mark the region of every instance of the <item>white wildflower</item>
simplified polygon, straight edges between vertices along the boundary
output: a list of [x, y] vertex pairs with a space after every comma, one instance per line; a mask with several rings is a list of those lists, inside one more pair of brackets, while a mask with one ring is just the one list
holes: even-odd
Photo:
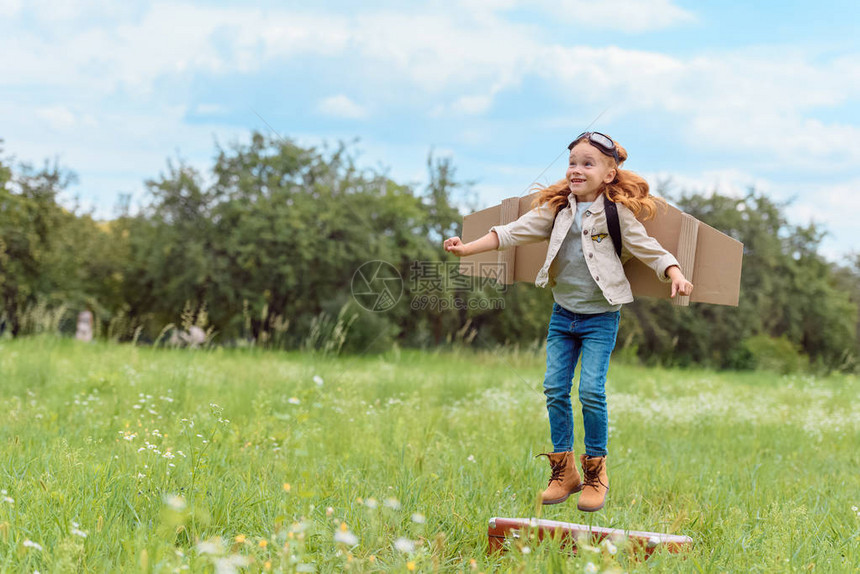
[[223, 542], [218, 536], [205, 541], [200, 542], [195, 546], [199, 554], [207, 554], [218, 555], [223, 554]]
[[385, 506], [394, 510], [398, 510], [402, 507], [400, 503], [397, 499], [393, 498], [387, 498], [384, 502]]
[[3, 502], [10, 504], [14, 504], [14, 499], [8, 496], [4, 496], [3, 498]]
[[617, 548], [609, 539], [605, 539], [602, 543], [602, 545], [607, 551], [610, 555], [615, 555], [617, 552]]
[[597, 567], [594, 563], [590, 562], [588, 562], [585, 567], [585, 572], [591, 574], [598, 572], [598, 568]]
[[411, 520], [415, 523], [420, 524], [424, 524], [426, 521], [426, 519], [422, 514], [418, 513], [413, 513], [411, 516]]
[[415, 545], [413, 541], [405, 537], [401, 537], [394, 541], [394, 546], [398, 551], [409, 554], [413, 553], [415, 549]]
[[528, 554], [531, 552], [531, 548], [527, 546], [524, 546], [521, 550], [523, 554]]
[[88, 537], [87, 536], [87, 533], [79, 529], [75, 523], [73, 523], [73, 527], [70, 532], [74, 535], [84, 538]]
[[318, 375], [314, 375], [313, 379], [314, 383], [318, 386], [323, 386], [324, 382], [322, 378]]
[[27, 539], [23, 541], [23, 546], [35, 549], [41, 551], [43, 550], [43, 547], [38, 543]]
[[348, 546], [353, 546], [358, 544], [359, 540], [357, 536], [348, 530], [338, 530], [334, 536], [334, 541], [340, 543], [346, 544]]
[[467, 458], [467, 461], [474, 463], [476, 463], [476, 459], [475, 459], [474, 455], [470, 454]]
[[164, 501], [172, 510], [180, 511], [186, 508], [186, 502], [184, 498], [179, 495], [167, 495], [164, 497]]
[[301, 401], [296, 397], [290, 397], [288, 400], [289, 403], [295, 405], [299, 405]]
[[296, 533], [300, 533], [306, 531], [312, 524], [307, 521], [302, 521], [300, 522], [296, 522], [291, 525], [290, 531]]
[[238, 573], [240, 568], [243, 568], [249, 564], [248, 558], [244, 556], [234, 554], [229, 556], [217, 559], [215, 562], [215, 570], [216, 574], [234, 574]]
[[365, 505], [369, 508], [373, 509], [377, 508], [378, 504], [377, 500], [376, 499], [371, 497], [372, 498], [368, 498], [365, 502]]

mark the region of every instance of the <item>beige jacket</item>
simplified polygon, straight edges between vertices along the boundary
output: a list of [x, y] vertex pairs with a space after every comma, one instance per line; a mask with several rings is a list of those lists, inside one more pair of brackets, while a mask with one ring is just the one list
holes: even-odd
[[[582, 251], [592, 276], [609, 303], [615, 305], [633, 302], [632, 291], [623, 269], [623, 263], [632, 257], [636, 257], [654, 270], [660, 280], [667, 282], [666, 270], [673, 265], [679, 265], [675, 257], [661, 246], [658, 241], [648, 235], [644, 227], [629, 209], [618, 202], [617, 207], [622, 238], [622, 251], [621, 260], [617, 257], [610, 237], [604, 209], [604, 197], [602, 193], [583, 215]], [[570, 202], [575, 200], [571, 194], [568, 204], [555, 217], [551, 209], [545, 206], [540, 206], [528, 212], [509, 224], [491, 227], [499, 237], [499, 250], [549, 239], [549, 245], [545, 261], [534, 282], [539, 287], [554, 286], [557, 267], [556, 258], [560, 248], [572, 225], [575, 207]]]

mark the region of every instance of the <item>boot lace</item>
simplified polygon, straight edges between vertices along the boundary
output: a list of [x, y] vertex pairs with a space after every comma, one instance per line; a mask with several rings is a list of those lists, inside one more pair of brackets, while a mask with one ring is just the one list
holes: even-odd
[[562, 482], [565, 468], [565, 459], [563, 459], [557, 463], [553, 464], [552, 460], [548, 453], [540, 453], [534, 457], [545, 456], [550, 459], [551, 469], [551, 476], [548, 482], [548, 485], [555, 481]]
[[583, 487], [591, 487], [596, 488], [600, 485], [608, 489], [608, 485], [604, 484], [600, 479], [600, 471], [602, 468], [604, 463], [602, 462], [592, 467], [588, 466], [583, 468], [584, 474]]

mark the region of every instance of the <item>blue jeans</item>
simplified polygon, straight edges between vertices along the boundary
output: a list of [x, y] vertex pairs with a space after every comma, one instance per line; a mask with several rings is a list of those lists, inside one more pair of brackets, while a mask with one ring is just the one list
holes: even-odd
[[573, 415], [571, 399], [572, 380], [577, 362], [581, 354], [581, 370], [579, 388], [579, 399], [582, 405], [585, 451], [588, 456], [607, 456], [608, 416], [605, 395], [605, 383], [611, 353], [615, 347], [620, 315], [619, 311], [595, 314], [575, 314], [554, 302], [547, 338], [547, 367], [544, 384], [552, 441], [555, 452], [573, 451]]

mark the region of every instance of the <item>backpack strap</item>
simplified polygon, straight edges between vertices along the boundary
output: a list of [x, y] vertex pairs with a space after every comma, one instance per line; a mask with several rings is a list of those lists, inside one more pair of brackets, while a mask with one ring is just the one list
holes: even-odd
[[605, 210], [607, 221], [608, 231], [614, 246], [616, 254], [621, 259], [622, 245], [621, 234], [619, 218], [617, 210], [617, 206], [615, 202], [611, 201], [608, 197], [604, 196]]

